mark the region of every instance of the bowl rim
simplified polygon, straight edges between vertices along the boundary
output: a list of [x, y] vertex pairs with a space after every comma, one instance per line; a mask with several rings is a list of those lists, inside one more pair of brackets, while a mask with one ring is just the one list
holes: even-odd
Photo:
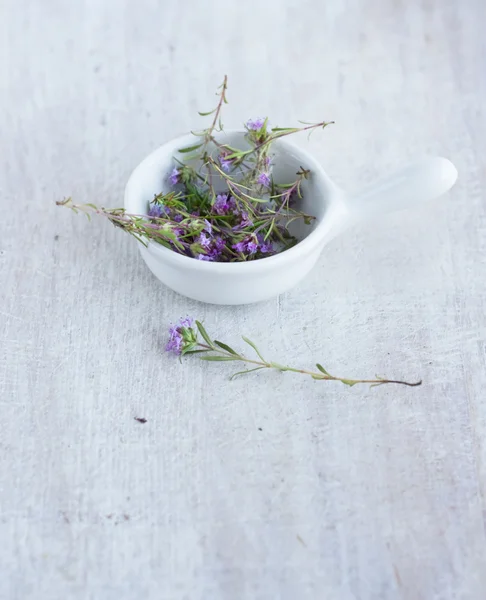
[[[203, 261], [180, 254], [149, 239], [147, 246], [140, 245], [141, 252], [149, 252], [162, 262], [169, 262], [176, 266], [187, 269], [229, 273], [237, 271], [258, 271], [270, 269], [287, 262], [292, 262], [301, 257], [308, 254], [318, 246], [323, 239], [327, 225], [326, 219], [320, 219], [312, 231], [302, 240], [286, 251], [267, 257], [252, 261], [230, 262], [219, 262]], [[139, 176], [139, 174], [148, 163], [152, 165], [156, 155], [166, 152], [172, 154], [179, 147], [186, 145], [189, 140], [193, 141], [195, 135], [188, 133], [171, 139], [157, 148], [148, 155], [135, 167], [130, 176], [125, 187], [124, 206], [130, 203], [129, 199], [132, 194], [131, 188]], [[280, 138], [277, 143], [295, 154], [305, 162], [305, 168], [310, 168], [312, 174], [318, 174], [323, 180], [328, 192], [336, 190], [336, 186], [313, 155], [290, 141]], [[245, 130], [233, 129], [222, 131], [222, 134], [245, 134]], [[334, 194], [329, 193], [329, 198]]]

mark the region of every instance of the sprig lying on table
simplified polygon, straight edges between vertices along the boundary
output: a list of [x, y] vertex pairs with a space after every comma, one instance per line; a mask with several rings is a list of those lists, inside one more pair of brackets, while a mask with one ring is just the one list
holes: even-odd
[[[316, 363], [317, 371], [295, 368], [287, 366], [274, 362], [267, 361], [253, 342], [243, 335], [243, 339], [255, 352], [259, 359], [251, 359], [237, 352], [225, 343], [211, 339], [201, 323], [191, 318], [183, 318], [175, 325], [171, 326], [169, 330], [169, 340], [166, 347], [167, 351], [182, 356], [190, 354], [198, 354], [200, 359], [207, 361], [239, 361], [251, 365], [256, 365], [248, 369], [233, 374], [231, 378], [264, 369], [274, 369], [282, 372], [287, 371], [307, 375], [317, 380], [339, 381], [346, 385], [351, 386], [361, 383], [368, 383], [373, 387], [385, 384], [398, 384], [413, 387], [421, 385], [422, 381], [411, 383], [403, 381], [386, 379], [377, 376], [373, 379], [351, 379], [332, 376], [320, 363]], [[199, 334], [203, 341], [198, 340]]]

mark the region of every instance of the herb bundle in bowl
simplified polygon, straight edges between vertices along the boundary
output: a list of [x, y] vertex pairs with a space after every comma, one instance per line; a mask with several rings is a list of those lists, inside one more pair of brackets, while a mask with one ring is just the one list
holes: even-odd
[[227, 77], [219, 88], [217, 107], [199, 115], [210, 118], [210, 127], [193, 133], [194, 143], [178, 149], [173, 158], [173, 167], [166, 175], [160, 192], [147, 204], [146, 214], [132, 214], [121, 208], [111, 209], [98, 207], [92, 204], [74, 204], [70, 198], [57, 203], [88, 214], [94, 212], [105, 216], [115, 225], [133, 235], [144, 244], [152, 240], [180, 254], [200, 261], [229, 263], [254, 261], [283, 252], [299, 242], [298, 232], [313, 222], [314, 216], [304, 210], [302, 182], [311, 176], [311, 171], [302, 165], [297, 169], [293, 180], [279, 176], [278, 154], [272, 153], [272, 145], [276, 140], [301, 131], [313, 132], [330, 124], [324, 121], [293, 128], [271, 127], [268, 118], [254, 118], [246, 122], [239, 147], [225, 141], [222, 120], [222, 108], [226, 103]]

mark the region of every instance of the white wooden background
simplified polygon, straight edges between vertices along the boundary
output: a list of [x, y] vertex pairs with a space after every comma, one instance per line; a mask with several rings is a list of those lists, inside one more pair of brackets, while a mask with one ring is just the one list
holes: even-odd
[[[484, 599], [486, 595], [486, 373], [486, 229], [485, 4], [483, 0], [301, 0], [177, 2], [173, 0], [2, 0], [0, 7], [0, 194], [1, 210], [0, 241], [0, 598], [8, 600], [222, 600], [389, 600]], [[160, 286], [143, 264], [134, 241], [101, 221], [91, 222], [53, 205], [61, 197], [118, 206], [131, 168], [159, 144], [200, 124], [196, 112], [213, 106], [213, 92], [226, 72], [230, 78], [226, 124], [233, 127], [250, 117], [269, 114], [278, 126], [303, 120], [335, 119], [336, 126], [301, 142], [313, 151], [340, 185], [353, 190], [423, 154], [445, 155], [455, 163], [461, 176], [453, 192], [418, 212], [398, 215], [352, 230], [326, 248], [315, 271], [299, 289], [261, 305], [234, 308], [206, 306], [183, 298]], [[197, 316], [220, 339], [240, 346], [239, 335], [253, 336], [273, 359], [311, 366], [317, 359], [332, 371], [349, 377], [374, 375], [425, 380], [422, 388], [352, 388], [271, 372], [229, 383], [230, 366], [176, 360], [163, 353], [167, 324], [185, 314]]]

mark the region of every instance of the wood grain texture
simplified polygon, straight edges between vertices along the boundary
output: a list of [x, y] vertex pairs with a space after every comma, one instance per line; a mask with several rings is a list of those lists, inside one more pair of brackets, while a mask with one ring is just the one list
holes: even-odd
[[[123, 0], [3, 0], [0, 6], [0, 124], [2, 156], [0, 167], [0, 408], [0, 597], [10, 600], [179, 600], [390, 600], [482, 600], [486, 593], [486, 371], [486, 229], [485, 4], [483, 0], [319, 0], [225, 1]], [[338, 124], [305, 143], [340, 185], [354, 190], [421, 154], [448, 156], [459, 169], [459, 181], [451, 194], [413, 214], [399, 214], [351, 231], [328, 246], [311, 276], [297, 289], [269, 303], [239, 308], [211, 307], [187, 300], [158, 285], [141, 261], [134, 241], [102, 222], [84, 220], [54, 206], [54, 200], [70, 194], [78, 200], [119, 206], [130, 170], [158, 144], [194, 127], [196, 111], [212, 106], [214, 89], [226, 72], [230, 79], [227, 127], [252, 116], [271, 114], [274, 124], [333, 118]], [[318, 360], [334, 372], [351, 377], [385, 374], [392, 378], [424, 378], [422, 388], [346, 388], [274, 372], [229, 382], [230, 367], [192, 362], [182, 365], [163, 353], [166, 324], [187, 313], [198, 317], [223, 340], [237, 345], [241, 332], [259, 341], [269, 356], [307, 366]]]

